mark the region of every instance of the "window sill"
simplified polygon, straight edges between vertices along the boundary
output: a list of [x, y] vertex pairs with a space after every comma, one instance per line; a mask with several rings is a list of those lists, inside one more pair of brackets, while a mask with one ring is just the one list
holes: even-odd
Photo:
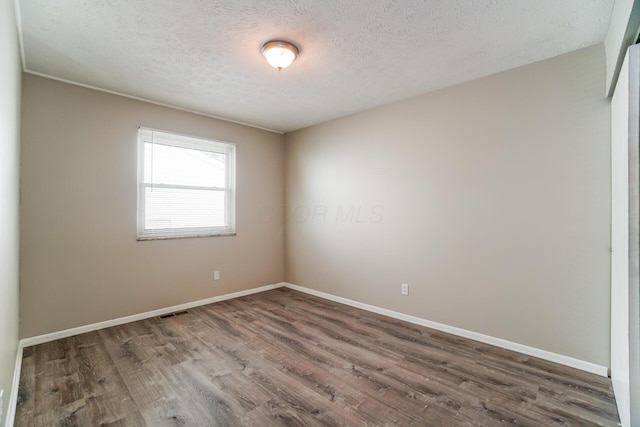
[[235, 236], [238, 234], [235, 232], [229, 232], [227, 233], [206, 234], [198, 235], [188, 235], [166, 236], [138, 236], [136, 240], [139, 241], [162, 240], [185, 239], [195, 238], [218, 237]]

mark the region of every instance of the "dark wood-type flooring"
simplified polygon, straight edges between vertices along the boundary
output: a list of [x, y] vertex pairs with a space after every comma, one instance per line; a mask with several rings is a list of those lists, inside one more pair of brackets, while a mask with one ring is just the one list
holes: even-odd
[[610, 380], [524, 355], [364, 311], [286, 289], [275, 290], [191, 309], [188, 313], [164, 319], [152, 318], [31, 347], [24, 350], [16, 424], [20, 426], [304, 426], [399, 426], [596, 425], [617, 426], [618, 418]]

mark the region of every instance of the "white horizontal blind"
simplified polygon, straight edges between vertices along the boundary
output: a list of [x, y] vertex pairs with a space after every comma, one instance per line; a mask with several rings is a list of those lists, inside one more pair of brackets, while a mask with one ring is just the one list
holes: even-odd
[[205, 236], [231, 234], [235, 232], [234, 210], [235, 200], [235, 145], [233, 144], [180, 135], [146, 128], [139, 128], [138, 163], [138, 239], [150, 239]]

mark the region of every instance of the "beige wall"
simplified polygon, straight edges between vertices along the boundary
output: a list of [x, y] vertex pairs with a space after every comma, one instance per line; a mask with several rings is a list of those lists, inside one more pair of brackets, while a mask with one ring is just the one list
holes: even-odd
[[[18, 243], [19, 165], [20, 89], [21, 70], [19, 61], [17, 31], [12, 0], [0, 0], [0, 237], [0, 390], [4, 390], [4, 403], [1, 412], [7, 415], [7, 407], [12, 381], [18, 342], [18, 252]], [[0, 425], [4, 424], [2, 417], [0, 417]]]
[[[609, 106], [602, 93], [606, 74], [602, 45], [316, 126], [288, 135], [286, 167], [283, 136], [29, 75], [23, 77], [22, 246], [21, 337], [28, 337], [277, 282], [283, 280], [352, 299], [604, 365], [609, 364]], [[237, 237], [136, 242], [136, 129], [140, 125], [238, 143]], [[274, 213], [282, 203], [285, 171], [289, 212], [285, 274], [283, 226]], [[411, 284], [410, 297], [399, 295], [402, 281]], [[222, 281], [211, 280], [215, 269], [222, 271]]]
[[[289, 220], [286, 232], [286, 282], [595, 363], [609, 366], [610, 127], [609, 106], [604, 94], [605, 70], [604, 49], [601, 45], [287, 134], [287, 200]], [[410, 297], [400, 295], [400, 283], [410, 284]]]
[[[28, 337], [279, 282], [284, 278], [284, 236], [282, 221], [265, 221], [261, 216], [261, 207], [282, 204], [284, 193], [284, 139], [281, 135], [24, 74], [23, 82], [21, 246], [21, 337]], [[136, 150], [138, 126], [144, 126], [237, 143], [237, 236], [136, 242]], [[213, 281], [213, 270], [221, 270], [221, 281]]]

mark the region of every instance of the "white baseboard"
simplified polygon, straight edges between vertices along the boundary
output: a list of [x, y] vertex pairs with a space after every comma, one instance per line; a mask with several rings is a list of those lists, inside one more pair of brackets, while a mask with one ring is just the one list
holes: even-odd
[[15, 414], [16, 410], [19, 388], [19, 384], [21, 368], [22, 364], [23, 346], [19, 343], [17, 351], [15, 364], [14, 367], [13, 379], [11, 389], [9, 393], [7, 411], [5, 425], [6, 427], [10, 427], [14, 425]]
[[336, 302], [404, 321], [438, 330], [517, 352], [588, 372], [604, 377], [608, 377], [608, 368], [600, 365], [563, 355], [532, 347], [502, 339], [420, 318], [337, 296], [323, 292], [288, 283], [284, 283], [285, 287]]
[[260, 287], [218, 296], [208, 298], [200, 300], [132, 315], [82, 326], [55, 332], [23, 339], [19, 341], [22, 347], [27, 347], [77, 335], [119, 325], [162, 315], [213, 303], [233, 299], [282, 287], [284, 287], [284, 282]]

